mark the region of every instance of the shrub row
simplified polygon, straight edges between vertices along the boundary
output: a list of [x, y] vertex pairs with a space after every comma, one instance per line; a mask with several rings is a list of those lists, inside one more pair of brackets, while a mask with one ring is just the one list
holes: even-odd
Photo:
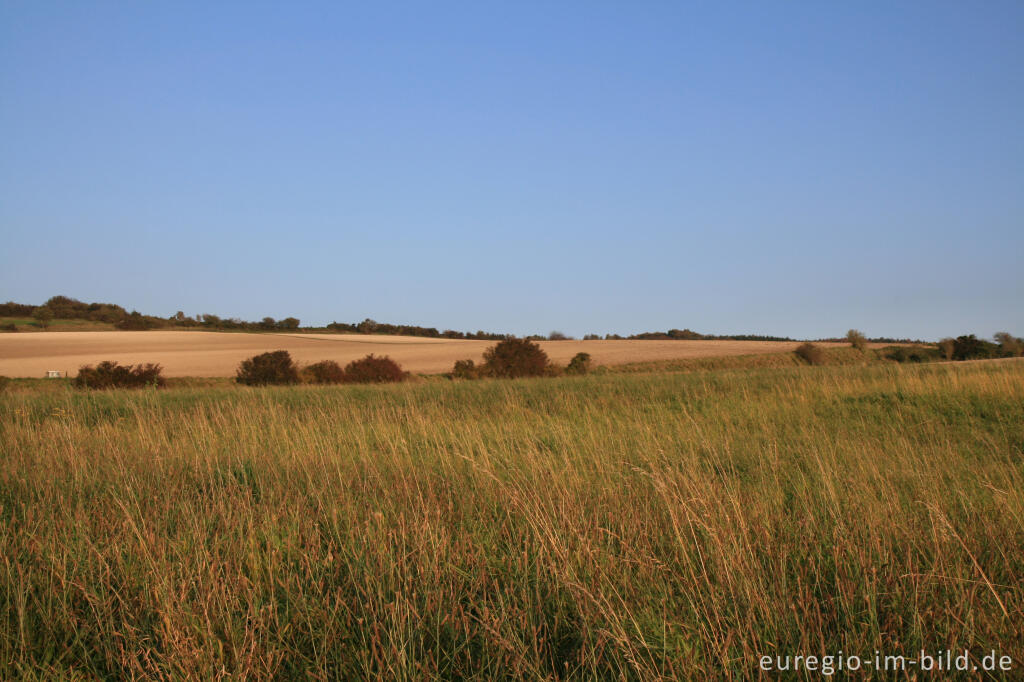
[[103, 361], [94, 367], [89, 365], [83, 366], [79, 369], [78, 374], [73, 381], [74, 387], [93, 389], [123, 388], [162, 387], [166, 385], [166, 379], [161, 375], [162, 369], [159, 364], [120, 365], [113, 361]]
[[398, 364], [387, 356], [376, 356], [372, 354], [347, 364], [344, 369], [335, 361], [325, 360], [300, 369], [287, 351], [279, 350], [258, 355], [243, 361], [236, 372], [236, 382], [248, 385], [285, 385], [303, 382], [321, 384], [360, 383], [378, 383], [399, 382], [408, 378], [408, 373], [403, 371]]
[[483, 364], [478, 366], [470, 359], [456, 361], [450, 376], [459, 379], [540, 377], [541, 376], [556, 376], [562, 373], [580, 375], [588, 373], [592, 365], [591, 356], [586, 352], [577, 353], [564, 369], [552, 363], [544, 350], [531, 339], [510, 337], [499, 342], [485, 351]]
[[[324, 384], [401, 382], [410, 375], [389, 357], [370, 355], [349, 363], [343, 368], [335, 361], [325, 360], [300, 369], [286, 350], [278, 350], [257, 355], [241, 362], [236, 374], [236, 382], [248, 385], [275, 385], [305, 383]], [[457, 379], [510, 378], [587, 374], [592, 368], [592, 357], [586, 352], [577, 353], [564, 369], [553, 364], [543, 349], [534, 340], [509, 337], [484, 351], [484, 363], [478, 366], [470, 359], [456, 361], [450, 376]], [[943, 359], [961, 360], [1000, 357], [1019, 357], [1024, 354], [1024, 340], [1002, 332], [996, 335], [997, 344], [978, 339], [973, 335], [943, 340], [935, 347], [891, 347], [880, 352], [884, 358], [901, 363], [921, 363]], [[104, 361], [93, 367], [89, 365], [81, 367], [73, 383], [76, 387], [94, 389], [117, 388], [160, 387], [167, 384], [159, 364], [120, 365], [112, 361]], [[808, 342], [794, 349], [795, 355], [811, 365], [825, 364], [825, 354], [822, 348]], [[852, 329], [847, 337], [853, 347], [866, 351], [866, 338]]]
[[[264, 385], [295, 384], [301, 381], [323, 384], [342, 383], [378, 383], [402, 381], [409, 377], [398, 364], [389, 358], [370, 355], [349, 363], [343, 370], [336, 362], [328, 360], [313, 364], [300, 370], [287, 351], [279, 350], [254, 356], [241, 362], [236, 374], [236, 382], [249, 385]], [[87, 365], [81, 367], [72, 383], [76, 388], [91, 389], [162, 387], [167, 384], [159, 364], [121, 365], [112, 361], [104, 361], [95, 366]]]

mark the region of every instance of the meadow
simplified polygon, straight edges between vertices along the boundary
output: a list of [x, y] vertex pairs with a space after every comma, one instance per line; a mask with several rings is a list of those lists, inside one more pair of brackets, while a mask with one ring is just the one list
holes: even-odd
[[202, 381], [163, 390], [76, 392], [63, 382], [12, 382], [0, 396], [0, 679], [757, 679], [761, 655], [852, 653], [916, 654], [921, 649], [995, 650], [1024, 666], [1024, 361], [1002, 363], [743, 368], [618, 372], [555, 379], [415, 382], [381, 386], [249, 388]]

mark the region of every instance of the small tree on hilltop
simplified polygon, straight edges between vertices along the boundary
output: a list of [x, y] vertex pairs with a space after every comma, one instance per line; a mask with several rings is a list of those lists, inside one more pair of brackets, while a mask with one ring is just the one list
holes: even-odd
[[294, 384], [299, 382], [299, 375], [298, 370], [287, 350], [279, 350], [254, 356], [242, 362], [239, 367], [236, 374], [236, 381], [243, 384], [252, 385], [285, 384]]
[[852, 329], [847, 332], [846, 337], [852, 347], [860, 351], [864, 351], [867, 347], [867, 339], [859, 330]]
[[510, 338], [501, 341], [484, 352], [485, 367], [488, 374], [495, 377], [512, 378], [538, 376], [542, 376], [546, 374], [549, 363], [548, 356], [538, 344], [527, 339]]

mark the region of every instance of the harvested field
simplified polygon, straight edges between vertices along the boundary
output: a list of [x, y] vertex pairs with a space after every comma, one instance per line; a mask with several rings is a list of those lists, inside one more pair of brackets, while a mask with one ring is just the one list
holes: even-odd
[[[449, 371], [456, 360], [468, 358], [480, 361], [483, 353], [494, 341], [459, 340], [393, 336], [334, 334], [263, 334], [190, 331], [155, 331], [141, 332], [105, 331], [101, 332], [56, 332], [0, 335], [0, 375], [15, 377], [42, 377], [49, 369], [75, 374], [80, 366], [111, 359], [124, 364], [151, 362], [162, 364], [166, 376], [220, 377], [233, 375], [240, 361], [255, 354], [278, 349], [288, 350], [301, 365], [329, 358], [343, 364], [371, 353], [391, 356], [407, 370], [417, 373], [440, 373]], [[590, 353], [596, 365], [663, 361], [690, 358], [789, 352], [797, 346], [796, 342], [724, 341], [593, 340], [589, 341], [548, 341], [540, 343], [554, 362], [564, 364], [579, 351]]]

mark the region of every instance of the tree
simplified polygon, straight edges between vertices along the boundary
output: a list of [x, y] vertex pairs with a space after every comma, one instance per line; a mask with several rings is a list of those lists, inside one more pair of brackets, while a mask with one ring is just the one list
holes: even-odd
[[356, 328], [359, 333], [370, 334], [377, 332], [379, 326], [377, 322], [369, 318], [357, 324]]
[[504, 340], [489, 348], [484, 353], [485, 366], [488, 374], [495, 377], [514, 378], [546, 375], [549, 362], [548, 356], [538, 344], [527, 339], [510, 338]]
[[300, 322], [298, 318], [291, 317], [287, 317], [279, 321], [278, 324], [279, 328], [286, 330], [294, 330], [298, 329]]
[[942, 353], [946, 360], [952, 360], [955, 347], [955, 339], [947, 337], [940, 340], [937, 345], [939, 349]]
[[1003, 353], [1011, 357], [1020, 357], [1024, 352], [1024, 340], [1017, 338], [1006, 332], [997, 332], [994, 336], [995, 341], [999, 344]]
[[853, 348], [863, 352], [867, 347], [867, 339], [859, 330], [851, 329], [846, 333], [846, 338]]
[[669, 329], [667, 335], [669, 338], [677, 340], [698, 340], [704, 337], [700, 334], [688, 329], [678, 330], [680, 329]]
[[37, 325], [43, 329], [48, 328], [54, 316], [52, 310], [45, 306], [40, 306], [33, 311], [33, 317], [36, 321]]

